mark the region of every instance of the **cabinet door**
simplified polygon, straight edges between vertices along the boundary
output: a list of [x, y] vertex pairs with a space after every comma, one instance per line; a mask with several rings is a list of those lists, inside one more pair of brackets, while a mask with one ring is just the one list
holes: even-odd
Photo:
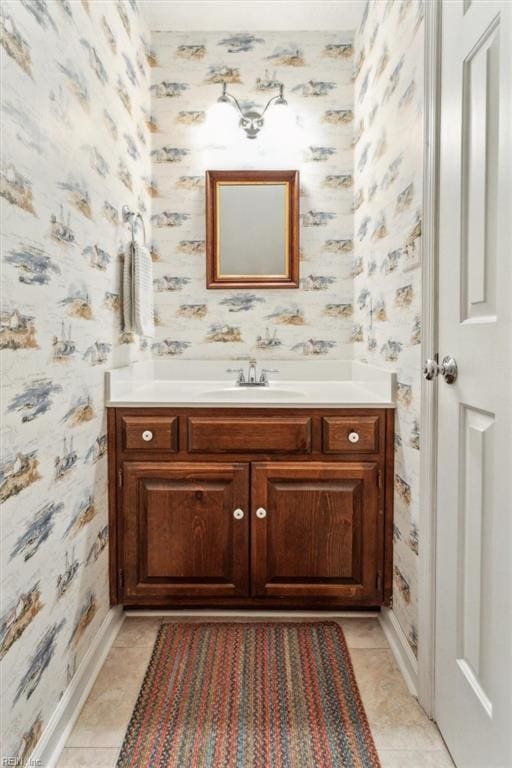
[[252, 592], [255, 596], [340, 598], [359, 604], [379, 604], [382, 600], [383, 515], [379, 507], [379, 494], [377, 464], [369, 462], [334, 463], [330, 462], [286, 463], [267, 462], [253, 464], [252, 509]]
[[124, 467], [122, 526], [124, 585], [123, 602], [133, 604], [144, 603], [144, 598], [150, 598], [153, 603], [175, 596], [198, 597], [219, 597], [247, 594], [249, 561], [248, 510], [249, 469], [247, 464], [227, 463], [211, 463], [125, 462]]

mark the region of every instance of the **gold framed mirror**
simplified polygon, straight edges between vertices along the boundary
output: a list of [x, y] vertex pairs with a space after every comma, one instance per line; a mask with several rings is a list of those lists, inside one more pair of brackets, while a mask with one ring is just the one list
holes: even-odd
[[206, 171], [206, 268], [208, 288], [297, 288], [299, 284], [299, 172], [295, 170], [287, 171], [213, 171]]

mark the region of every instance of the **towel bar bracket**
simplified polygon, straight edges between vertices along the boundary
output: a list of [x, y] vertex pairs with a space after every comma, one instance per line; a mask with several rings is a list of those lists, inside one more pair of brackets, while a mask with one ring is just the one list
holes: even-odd
[[121, 210], [122, 215], [122, 219], [124, 223], [131, 222], [131, 238], [133, 243], [135, 243], [135, 228], [137, 222], [139, 219], [142, 227], [143, 237], [143, 244], [146, 245], [146, 234], [144, 221], [142, 216], [139, 212], [135, 212], [130, 209], [128, 205], [124, 204]]

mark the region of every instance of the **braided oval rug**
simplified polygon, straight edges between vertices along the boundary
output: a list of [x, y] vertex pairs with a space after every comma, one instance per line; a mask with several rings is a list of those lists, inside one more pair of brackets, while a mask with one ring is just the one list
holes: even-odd
[[165, 623], [160, 630], [117, 763], [117, 768], [381, 768], [356, 683], [343, 632], [335, 622], [284, 623]]

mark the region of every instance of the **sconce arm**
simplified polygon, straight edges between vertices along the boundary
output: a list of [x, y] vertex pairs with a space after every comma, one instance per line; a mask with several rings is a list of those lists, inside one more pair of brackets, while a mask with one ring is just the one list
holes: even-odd
[[270, 106], [270, 105], [274, 103], [287, 104], [287, 102], [284, 98], [284, 84], [281, 83], [279, 86], [280, 90], [279, 94], [271, 98], [267, 103], [262, 113], [261, 114], [261, 118], [264, 115]]
[[224, 101], [229, 100], [234, 104], [239, 113], [243, 116], [243, 112], [237, 99], [231, 94], [227, 90], [227, 85], [224, 81], [223, 86], [222, 94], [218, 101], [220, 102]]

